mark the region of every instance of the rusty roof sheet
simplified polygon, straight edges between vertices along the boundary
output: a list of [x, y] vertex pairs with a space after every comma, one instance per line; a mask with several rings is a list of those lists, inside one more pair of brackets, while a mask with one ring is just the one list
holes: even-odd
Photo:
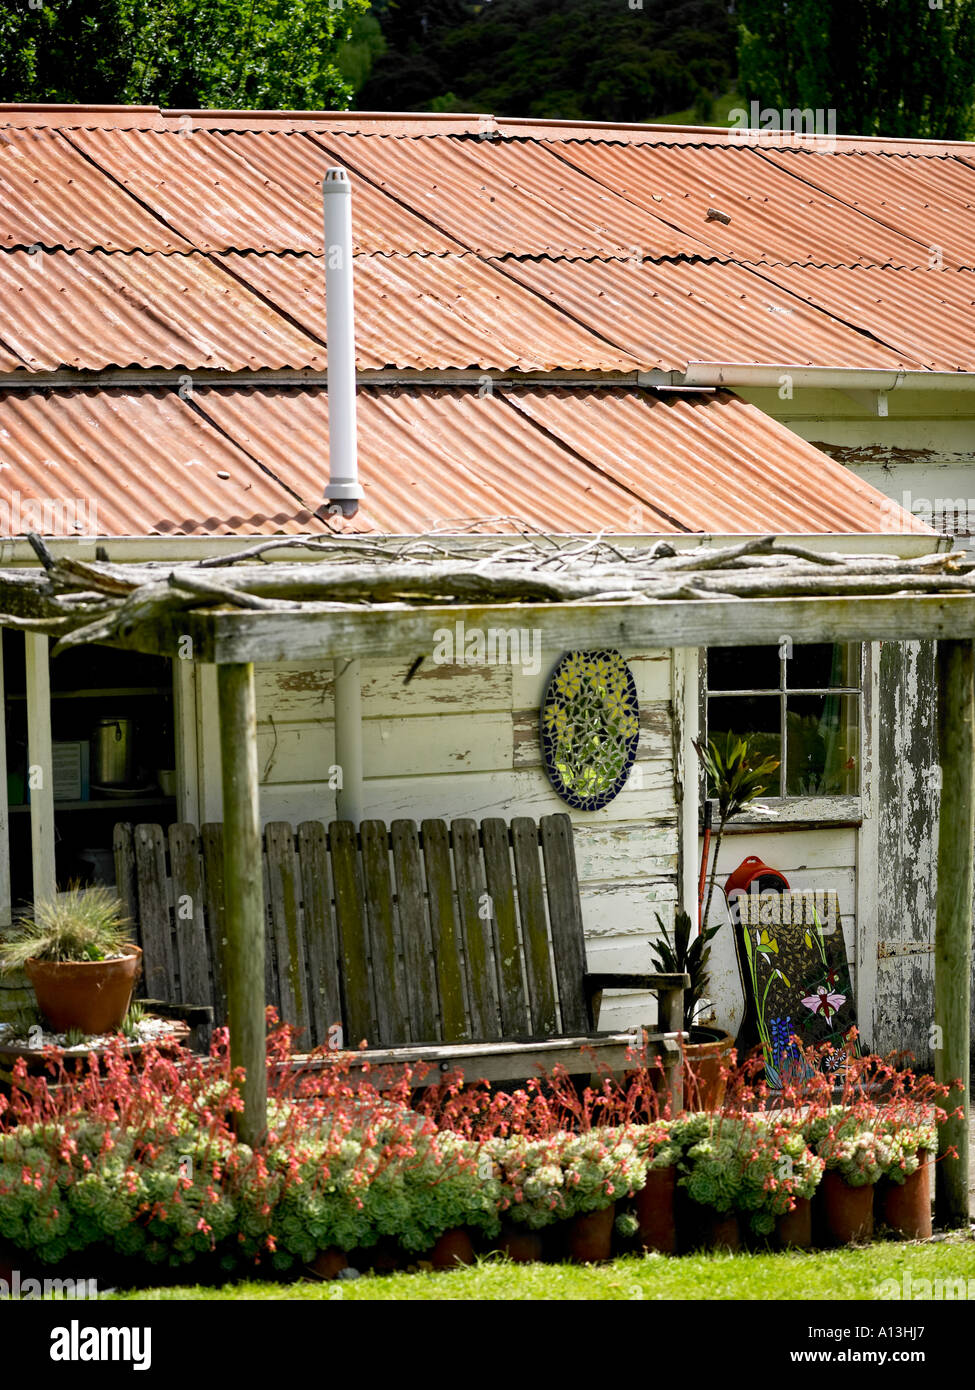
[[419, 140], [388, 136], [334, 135], [314, 137], [341, 163], [358, 172], [459, 239], [470, 249], [485, 255], [630, 256], [639, 247], [645, 255], [714, 254], [705, 238], [676, 229], [649, 209], [637, 206], [613, 189], [573, 167], [545, 145], [457, 139]]
[[[774, 529], [783, 532], [928, 532], [926, 526], [827, 455], [757, 409], [729, 393], [665, 396], [652, 400], [638, 392], [587, 392], [527, 389], [512, 395], [514, 407], [612, 476], [645, 503], [650, 517], [667, 519], [678, 530], [725, 533], [761, 531], [763, 518], [774, 518]], [[656, 530], [655, 519], [643, 529]]]
[[[927, 265], [931, 238], [920, 239], [907, 230], [882, 225], [846, 202], [842, 196], [820, 190], [763, 156], [762, 150], [746, 145], [716, 147], [614, 146], [560, 142], [558, 155], [655, 216], [706, 242], [713, 254], [745, 263]], [[809, 159], [829, 160], [828, 155], [804, 155]]]
[[57, 391], [11, 391], [0, 393], [0, 497], [25, 523], [16, 532], [30, 530], [25, 503], [32, 498], [46, 502], [53, 523], [40, 519], [33, 528], [63, 534], [79, 530], [105, 535], [197, 535], [305, 533], [325, 529], [294, 493], [221, 432], [174, 390], [116, 387]]
[[[499, 263], [505, 271], [637, 359], [642, 369], [684, 369], [691, 361], [777, 362], [817, 366], [918, 369], [925, 365], [916, 354], [874, 341], [867, 330], [870, 315], [861, 315], [861, 332], [817, 306], [815, 295], [798, 296], [811, 268], [786, 268], [780, 287], [769, 282], [780, 269], [768, 270], [768, 279], [753, 269], [728, 263], [592, 261], [543, 259], [522, 261], [507, 257]], [[968, 358], [975, 368], [975, 345]], [[876, 272], [882, 281], [890, 272]], [[824, 271], [824, 279], [837, 272]]]
[[[511, 517], [551, 532], [766, 532], [926, 532], [924, 526], [830, 458], [757, 409], [727, 394], [658, 395], [634, 389], [398, 387], [362, 389], [359, 412], [360, 474], [366, 495], [353, 528], [384, 533], [410, 533], [486, 517], [479, 530], [511, 530]], [[160, 389], [82, 387], [61, 393], [0, 391], [0, 462], [4, 497], [20, 507], [31, 497], [94, 510], [99, 535], [291, 533], [323, 529], [312, 513], [320, 504], [327, 467], [328, 403], [323, 387], [264, 386], [197, 387], [189, 400]]]
[[0, 324], [0, 341], [21, 365], [37, 372], [61, 368], [98, 369], [110, 366], [177, 367], [235, 370], [243, 369], [324, 366], [324, 348], [213, 261], [198, 253], [170, 256], [92, 252], [41, 252], [0, 252], [0, 295], [6, 310]]
[[191, 249], [190, 244], [94, 167], [61, 133], [47, 130], [0, 130], [0, 247], [66, 247], [70, 249], [144, 250], [168, 252]]
[[[828, 322], [845, 322], [863, 329], [893, 351], [904, 365], [944, 372], [975, 372], [975, 272], [965, 271], [863, 267], [774, 267], [759, 267], [763, 277], [830, 315]], [[854, 360], [849, 365], [867, 365], [866, 360]]]
[[918, 263], [925, 268], [938, 261], [950, 267], [972, 267], [975, 263], [973, 232], [975, 228], [975, 170], [960, 158], [900, 156], [875, 152], [843, 152], [842, 148], [829, 155], [793, 150], [761, 149], [762, 158], [807, 183], [831, 194], [883, 226], [911, 235], [928, 252]]
[[[125, 131], [98, 129], [65, 135], [90, 160], [199, 250], [307, 251], [321, 253], [323, 246], [321, 182], [325, 169], [335, 160], [305, 135], [282, 132], [215, 133], [207, 130]], [[460, 249], [458, 242], [353, 174], [353, 226], [357, 251], [440, 252]]]
[[[512, 280], [501, 268], [487, 264], [472, 255], [448, 256], [358, 256], [355, 262], [357, 364], [362, 368], [482, 368], [527, 371], [573, 370], [632, 371], [639, 366], [635, 357], [601, 339], [569, 315]], [[225, 253], [218, 261], [308, 332], [323, 334], [326, 321], [323, 260], [312, 256], [262, 256]]]

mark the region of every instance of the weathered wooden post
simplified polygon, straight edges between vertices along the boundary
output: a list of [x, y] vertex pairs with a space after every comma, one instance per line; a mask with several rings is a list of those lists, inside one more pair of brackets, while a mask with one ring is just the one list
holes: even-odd
[[938, 723], [941, 788], [937, 873], [937, 906], [935, 952], [935, 1025], [941, 1032], [935, 1054], [935, 1078], [940, 1084], [962, 1079], [965, 1091], [950, 1093], [949, 1106], [963, 1105], [964, 1117], [949, 1119], [939, 1131], [939, 1158], [952, 1146], [957, 1150], [957, 1158], [944, 1158], [936, 1167], [936, 1210], [939, 1224], [948, 1227], [967, 1227], [969, 1220], [968, 1170], [969, 1160], [970, 985], [973, 891], [973, 840], [975, 836], [975, 648], [971, 641], [952, 640], [938, 642]]
[[265, 926], [260, 824], [254, 667], [251, 663], [232, 663], [217, 667], [222, 768], [226, 926], [226, 976], [231, 1065], [246, 1069], [243, 1090], [244, 1109], [238, 1117], [237, 1132], [243, 1143], [253, 1146], [261, 1142], [266, 1130]]

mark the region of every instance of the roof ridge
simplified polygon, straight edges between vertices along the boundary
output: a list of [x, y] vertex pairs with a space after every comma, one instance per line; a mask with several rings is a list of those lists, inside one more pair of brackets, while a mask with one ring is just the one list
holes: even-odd
[[[292, 126], [298, 130], [313, 125], [366, 127], [359, 133], [368, 134], [370, 126], [408, 127], [400, 132], [388, 129], [380, 133], [470, 135], [494, 139], [530, 139], [532, 132], [563, 133], [563, 138], [623, 140], [636, 139], [673, 144], [689, 138], [724, 148], [760, 146], [831, 153], [838, 149], [941, 156], [962, 150], [972, 153], [975, 141], [876, 135], [828, 134], [829, 148], [824, 149], [822, 134], [733, 127], [522, 117], [499, 117], [489, 113], [418, 112], [207, 108], [161, 108], [157, 106], [84, 104], [0, 103], [0, 125], [84, 125], [86, 116], [96, 125], [111, 125], [113, 116], [124, 122], [140, 117], [150, 118], [154, 130], [185, 130], [187, 125], [220, 130]], [[32, 116], [38, 119], [17, 121]]]

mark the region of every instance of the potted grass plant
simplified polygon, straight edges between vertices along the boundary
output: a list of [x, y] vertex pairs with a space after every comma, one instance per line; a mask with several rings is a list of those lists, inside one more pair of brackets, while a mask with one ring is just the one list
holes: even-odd
[[23, 970], [33, 987], [41, 1015], [54, 1031], [62, 1034], [73, 1030], [90, 1037], [119, 1030], [125, 1019], [142, 962], [142, 950], [128, 939], [129, 922], [120, 900], [105, 886], [80, 887], [73, 884], [65, 894], [35, 903], [33, 912], [20, 917], [0, 949], [3, 971]]

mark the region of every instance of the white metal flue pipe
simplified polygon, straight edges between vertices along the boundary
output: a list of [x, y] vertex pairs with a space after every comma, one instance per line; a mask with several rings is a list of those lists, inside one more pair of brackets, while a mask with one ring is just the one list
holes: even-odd
[[357, 514], [359, 501], [364, 495], [358, 479], [356, 409], [355, 334], [351, 208], [351, 185], [347, 172], [342, 167], [329, 167], [323, 181], [324, 234], [327, 322], [327, 389], [329, 416], [329, 480], [324, 493], [328, 511], [351, 518]]

